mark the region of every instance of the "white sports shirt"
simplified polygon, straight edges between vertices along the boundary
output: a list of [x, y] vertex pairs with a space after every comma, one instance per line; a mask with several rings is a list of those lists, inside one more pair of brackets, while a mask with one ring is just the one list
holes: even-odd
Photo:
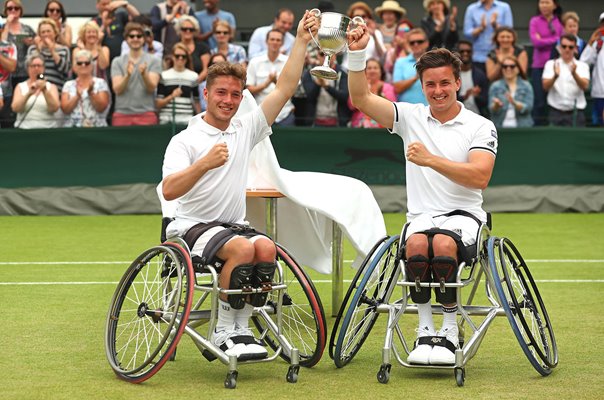
[[[406, 154], [408, 144], [415, 142], [422, 142], [430, 153], [457, 162], [467, 162], [470, 151], [484, 151], [496, 156], [498, 143], [496, 128], [492, 122], [481, 116], [468, 110], [459, 102], [462, 110], [455, 118], [442, 124], [431, 115], [429, 105], [400, 103], [394, 103], [395, 114], [392, 132], [400, 136], [404, 142], [404, 154]], [[426, 214], [434, 216], [460, 209], [469, 212], [486, 223], [486, 213], [482, 208], [482, 191], [459, 185], [443, 175], [428, 167], [422, 167], [410, 162], [406, 162], [406, 185], [408, 204], [407, 220], [410, 221], [419, 215]]]

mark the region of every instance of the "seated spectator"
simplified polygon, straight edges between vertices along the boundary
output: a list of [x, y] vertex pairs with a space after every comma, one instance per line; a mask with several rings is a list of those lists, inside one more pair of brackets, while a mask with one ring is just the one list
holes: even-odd
[[397, 31], [393, 41], [393, 46], [387, 50], [384, 60], [385, 80], [387, 82], [392, 82], [393, 76], [392, 77], [394, 65], [397, 59], [407, 57], [411, 52], [407, 39], [407, 33], [413, 29], [413, 25], [408, 19], [404, 19], [398, 22]]
[[205, 42], [196, 40], [195, 37], [199, 31], [199, 24], [196, 18], [188, 16], [182, 16], [177, 21], [176, 30], [180, 38], [180, 42], [184, 44], [192, 58], [192, 70], [198, 74], [198, 83], [203, 82], [207, 76], [209, 59], [211, 54], [210, 49]]
[[61, 108], [65, 116], [64, 127], [102, 127], [107, 126], [107, 115], [109, 111], [111, 97], [108, 84], [105, 80], [94, 76], [93, 71], [94, 66], [92, 53], [87, 50], [81, 50], [74, 57], [74, 62], [73, 69], [78, 78], [67, 81], [63, 87], [61, 95]]
[[534, 97], [532, 87], [526, 80], [526, 76], [520, 68], [518, 60], [513, 56], [505, 56], [502, 61], [503, 78], [492, 83], [489, 92], [489, 109], [491, 113], [491, 119], [497, 128], [505, 128], [528, 127], [533, 126], [534, 123], [531, 114]]
[[501, 79], [502, 77], [501, 63], [504, 57], [512, 55], [518, 59], [521, 69], [525, 75], [528, 73], [528, 55], [525, 49], [521, 46], [517, 44], [517, 32], [512, 28], [503, 26], [496, 29], [493, 38], [494, 49], [489, 52], [486, 62], [486, 75], [490, 82]]
[[451, 8], [450, 0], [424, 0], [423, 5], [428, 15], [421, 20], [421, 26], [427, 34], [430, 43], [429, 48], [438, 47], [444, 47], [450, 50], [454, 49], [459, 39], [456, 17], [457, 17], [457, 7]]
[[159, 111], [160, 123], [166, 124], [170, 123], [183, 124], [188, 124], [191, 117], [201, 112], [201, 108], [199, 102], [199, 86], [197, 82], [197, 74], [190, 69], [192, 62], [191, 57], [186, 48], [182, 43], [178, 43], [173, 46], [171, 57], [172, 67], [162, 72], [157, 92], [156, 107]]
[[[306, 118], [309, 121], [313, 121], [313, 125], [319, 127], [346, 127], [350, 119], [351, 113], [347, 104], [349, 96], [348, 87], [348, 75], [337, 64], [337, 57], [330, 57], [330, 67], [337, 72], [337, 80], [328, 80], [312, 76], [310, 71], [305, 71], [302, 77], [302, 83], [307, 97]], [[322, 65], [324, 61], [324, 55], [322, 53], [318, 58]]]
[[72, 39], [73, 39], [72, 30], [71, 26], [67, 22], [67, 15], [64, 8], [62, 3], [57, 0], [50, 0], [46, 5], [43, 15], [45, 18], [49, 18], [55, 21], [56, 24], [59, 28], [59, 35], [57, 39], [58, 43], [70, 48], [73, 44]]
[[402, 18], [406, 17], [407, 12], [397, 1], [387, 0], [380, 6], [375, 9], [375, 13], [379, 16], [382, 21], [378, 26], [379, 31], [382, 33], [384, 46], [388, 51], [393, 45], [393, 40], [396, 35], [399, 22]]
[[[370, 35], [369, 41], [366, 47], [366, 59], [373, 58], [381, 60], [386, 52], [386, 49], [384, 45], [382, 34], [378, 28], [373, 16], [371, 8], [363, 1], [357, 1], [348, 8], [347, 16], [352, 19], [356, 17], [360, 17], [364, 20]], [[341, 67], [347, 71], [348, 63], [348, 54], [346, 51], [342, 58]]]
[[[206, 111], [207, 107], [207, 103], [203, 94], [204, 90], [206, 86], [206, 80], [205, 80], [199, 84], [200, 104], [200, 108], [201, 112]], [[215, 54], [211, 55], [210, 60], [208, 64], [208, 68], [214, 64], [220, 62], [227, 62], [226, 57], [220, 53]]]
[[143, 51], [144, 31], [142, 24], [131, 22], [126, 25], [125, 30], [126, 41], [130, 48], [129, 54], [122, 55], [113, 60], [111, 67], [112, 86], [115, 93], [115, 110], [112, 117], [112, 126], [145, 125], [155, 125], [158, 121], [155, 109], [154, 94], [160, 79], [161, 69], [161, 63], [159, 59]]
[[21, 23], [20, 19], [23, 14], [23, 9], [21, 0], [9, 0], [4, 3], [3, 15], [6, 16], [5, 26], [0, 37], [1, 41], [6, 41], [15, 45], [17, 49], [17, 66], [11, 77], [11, 82], [13, 89], [19, 83], [28, 79], [28, 71], [25, 65], [28, 47], [34, 43], [35, 31], [28, 25]]
[[543, 89], [548, 92], [547, 97], [547, 102], [549, 106], [549, 112], [548, 116], [550, 124], [556, 126], [585, 126], [585, 119], [584, 110], [586, 106], [584, 91], [588, 89], [590, 78], [589, 66], [585, 63], [574, 58], [577, 45], [576, 38], [573, 34], [564, 34], [561, 39], [560, 44], [561, 56], [557, 59], [547, 61], [544, 68], [543, 77]]
[[294, 23], [294, 14], [289, 8], [283, 8], [278, 10], [275, 16], [273, 24], [256, 28], [250, 38], [248, 46], [248, 59], [250, 60], [255, 57], [267, 53], [266, 36], [272, 30], [278, 30], [283, 33], [284, 37], [283, 44], [280, 52], [284, 54], [289, 54], [293, 45], [295, 38], [290, 32]]
[[593, 66], [591, 96], [593, 100], [593, 114], [592, 116], [594, 125], [599, 126], [604, 126], [604, 51], [601, 50], [604, 46], [604, 11], [599, 15], [599, 25], [592, 34], [581, 56], [580, 60], [587, 63], [588, 65]]
[[56, 85], [58, 90], [61, 90], [70, 70], [70, 49], [66, 46], [56, 43], [59, 36], [59, 29], [54, 20], [48, 18], [44, 18], [40, 20], [38, 27], [38, 35], [34, 40], [34, 44], [28, 48], [28, 56], [37, 53], [41, 55], [45, 61], [45, 76], [48, 81]]
[[230, 12], [220, 9], [219, 4], [219, 0], [206, 0], [202, 2], [205, 9], [195, 13], [195, 16], [199, 23], [200, 31], [196, 39], [203, 41], [207, 44], [209, 48], [214, 48], [217, 44], [213, 35], [214, 24], [216, 20], [222, 20], [227, 21], [233, 30], [232, 33], [233, 37], [235, 36], [236, 22], [234, 15]]
[[[375, 94], [379, 96], [394, 102], [396, 101], [396, 94], [392, 85], [384, 81], [385, 73], [381, 63], [375, 59], [369, 59], [366, 63], [365, 73], [371, 93]], [[351, 127], [356, 128], [384, 128], [381, 125], [358, 109], [353, 105], [349, 96], [348, 102], [348, 106], [352, 112]]]
[[241, 46], [236, 44], [230, 43], [233, 37], [233, 28], [225, 21], [218, 19], [214, 25], [214, 37], [217, 44], [211, 51], [212, 54], [220, 53], [224, 55], [229, 63], [239, 63], [247, 66], [247, 57], [245, 49]]
[[11, 74], [16, 70], [17, 64], [17, 50], [15, 44], [1, 39], [4, 28], [4, 21], [0, 21], [0, 89], [2, 92], [2, 106], [0, 106], [0, 125], [4, 128], [11, 128], [13, 124], [14, 118], [10, 107], [12, 99], [12, 94], [13, 90], [11, 82]]
[[28, 79], [18, 84], [15, 88], [12, 103], [12, 109], [17, 115], [15, 128], [25, 129], [44, 128], [59, 128], [61, 119], [56, 117], [55, 113], [59, 110], [60, 105], [57, 87], [52, 83], [46, 80], [44, 73], [45, 71], [45, 59], [39, 54], [32, 54], [26, 58], [26, 66], [28, 73]]
[[180, 40], [179, 36], [175, 29], [175, 22], [183, 15], [187, 15], [195, 17], [194, 9], [184, 0], [169, 0], [162, 1], [152, 7], [150, 13], [150, 18], [155, 41], [162, 43], [164, 52], [168, 55], [172, 54], [172, 46]]
[[413, 28], [407, 35], [407, 37], [411, 52], [407, 57], [397, 59], [394, 66], [393, 73], [393, 85], [398, 96], [398, 101], [414, 104], [422, 104], [429, 105], [422, 90], [421, 82], [417, 73], [415, 66], [416, 62], [428, 49], [428, 41], [425, 32], [420, 28]]
[[116, 57], [121, 55], [121, 46], [124, 39], [124, 30], [127, 23], [130, 22], [130, 19], [141, 14], [134, 5], [125, 0], [96, 0], [96, 6], [98, 13], [93, 19], [102, 30], [103, 45], [108, 47], [110, 51], [110, 62]]
[[[579, 25], [580, 19], [577, 13], [573, 11], [569, 11], [562, 14], [561, 21], [563, 25], [563, 34], [571, 34], [575, 36], [577, 43], [575, 50], [575, 58], [579, 58], [582, 53], [584, 49], [586, 44], [585, 40], [579, 37]], [[560, 55], [560, 41], [559, 39], [552, 51], [549, 59], [557, 59]]]
[[[144, 40], [143, 51], [147, 53], [152, 55], [160, 60], [163, 60], [164, 48], [163, 44], [160, 41], [154, 40], [154, 38], [151, 26], [151, 20], [144, 15], [140, 15], [132, 18], [132, 22], [140, 23], [143, 27], [144, 33]], [[121, 46], [121, 55], [127, 54], [129, 52], [129, 48], [128, 44], [124, 41]]]
[[73, 49], [72, 56], [73, 61], [75, 64], [75, 58], [78, 56], [79, 52], [85, 50], [92, 54], [92, 70], [93, 76], [106, 80], [108, 79], [107, 71], [110, 65], [110, 52], [107, 46], [102, 45], [102, 31], [95, 21], [91, 20], [83, 24], [78, 31], [78, 38], [76, 48]]
[[487, 110], [489, 83], [485, 74], [481, 69], [473, 65], [472, 56], [472, 42], [465, 40], [459, 40], [457, 50], [460, 56], [462, 63], [460, 74], [461, 82], [461, 86], [458, 92], [458, 100], [464, 104], [465, 108], [483, 116], [487, 115]]

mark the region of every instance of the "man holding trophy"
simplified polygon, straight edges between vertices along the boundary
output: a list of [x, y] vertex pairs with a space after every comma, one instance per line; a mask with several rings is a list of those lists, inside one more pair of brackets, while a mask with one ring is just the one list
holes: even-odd
[[[474, 244], [480, 224], [487, 222], [487, 214], [482, 208], [482, 193], [491, 178], [497, 151], [497, 132], [492, 122], [466, 109], [457, 99], [456, 93], [461, 87], [460, 70], [462, 61], [447, 49], [434, 49], [423, 54], [415, 64], [428, 105], [391, 102], [370, 92], [365, 75], [365, 48], [370, 38], [365, 25], [361, 24], [348, 30], [349, 64], [349, 90], [353, 104], [364, 113], [403, 139], [406, 159], [407, 219], [404, 260], [406, 278], [411, 281], [438, 282], [444, 278], [446, 282], [454, 282], [461, 256], [460, 247]], [[419, 320], [415, 345], [408, 357], [408, 364], [450, 365], [455, 363], [455, 351], [459, 346], [457, 318], [456, 289], [436, 290], [436, 300], [442, 305], [443, 323], [439, 331], [435, 330], [432, 315], [430, 287], [423, 287], [418, 290], [411, 289], [411, 298], [417, 304]]]

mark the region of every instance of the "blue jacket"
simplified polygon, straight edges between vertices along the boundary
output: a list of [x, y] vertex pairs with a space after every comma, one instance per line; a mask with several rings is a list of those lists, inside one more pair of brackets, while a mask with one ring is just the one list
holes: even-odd
[[[505, 95], [510, 90], [503, 78], [492, 83], [489, 92], [489, 98], [488, 102], [491, 115], [491, 119], [497, 128], [501, 128], [507, 111], [510, 104]], [[516, 110], [517, 127], [530, 127], [534, 125], [531, 113], [534, 101], [534, 95], [532, 87], [530, 83], [522, 78], [518, 77], [516, 91], [514, 95], [514, 100], [523, 104], [522, 110]], [[492, 110], [493, 98], [498, 98], [504, 105], [497, 111]]]

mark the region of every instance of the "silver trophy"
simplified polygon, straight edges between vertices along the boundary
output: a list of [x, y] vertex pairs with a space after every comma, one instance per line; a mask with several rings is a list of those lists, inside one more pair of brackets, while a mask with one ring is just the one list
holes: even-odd
[[337, 74], [335, 70], [330, 67], [330, 60], [332, 56], [337, 54], [344, 50], [348, 47], [346, 34], [349, 24], [353, 30], [356, 25], [363, 24], [364, 20], [358, 16], [352, 19], [344, 15], [338, 13], [330, 12], [321, 13], [317, 8], [310, 11], [320, 18], [320, 25], [316, 37], [310, 32], [313, 40], [321, 51], [325, 54], [324, 64], [313, 68], [310, 73], [314, 76], [318, 78], [333, 80], [337, 79]]

